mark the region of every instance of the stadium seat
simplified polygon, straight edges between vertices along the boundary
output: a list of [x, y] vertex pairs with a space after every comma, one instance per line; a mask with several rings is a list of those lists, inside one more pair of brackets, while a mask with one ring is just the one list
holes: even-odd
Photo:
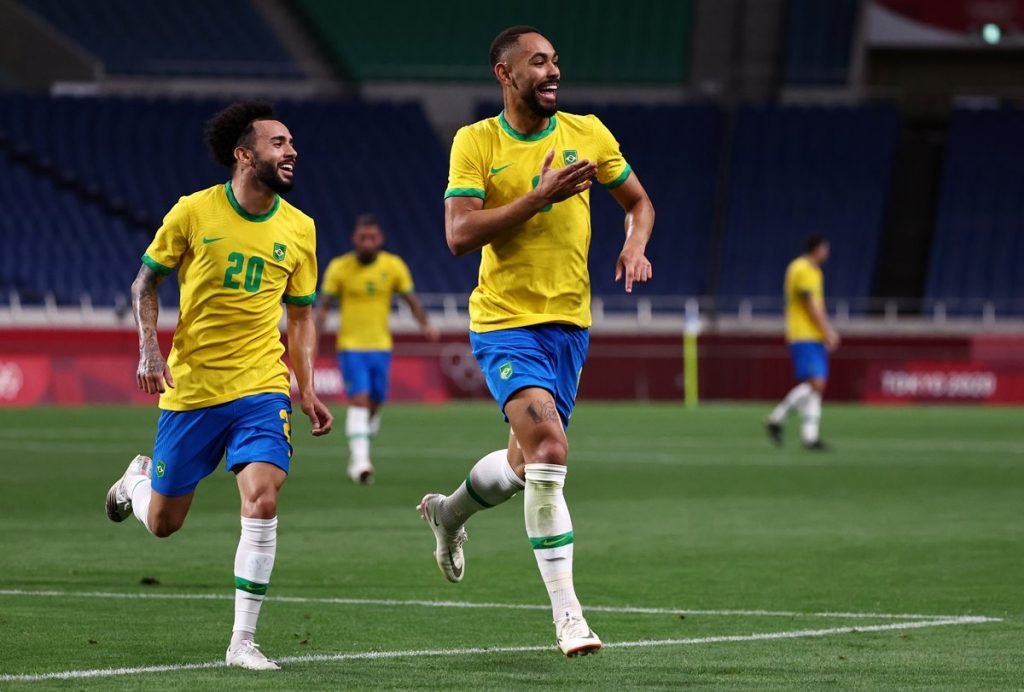
[[997, 313], [1024, 314], [1024, 241], [1020, 235], [1024, 222], [1024, 109], [1006, 107], [990, 109], [955, 109], [952, 115], [945, 169], [933, 240], [926, 296], [932, 302], [943, 301], [950, 313], [978, 313], [985, 303], [991, 303]]
[[110, 74], [156, 76], [231, 76], [293, 78], [302, 76], [302, 72], [278, 41], [274, 34], [247, 0], [176, 0], [172, 2], [139, 2], [132, 0], [23, 0], [24, 4], [99, 58]]

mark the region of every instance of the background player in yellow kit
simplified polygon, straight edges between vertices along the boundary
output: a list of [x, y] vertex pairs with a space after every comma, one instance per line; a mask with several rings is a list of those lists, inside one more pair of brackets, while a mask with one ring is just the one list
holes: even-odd
[[[254, 632], [275, 559], [277, 539], [277, 497], [289, 470], [291, 419], [290, 382], [278, 326], [284, 301], [287, 307], [288, 352], [298, 383], [302, 411], [310, 418], [313, 436], [327, 434], [332, 427], [332, 416], [313, 391], [313, 367], [316, 333], [312, 310], [318, 280], [314, 221], [279, 196], [292, 188], [297, 154], [290, 132], [267, 104], [240, 102], [229, 107], [209, 121], [206, 138], [215, 159], [231, 170], [231, 180], [181, 198], [170, 210], [143, 257], [143, 264], [132, 287], [133, 308], [139, 332], [140, 358], [137, 372], [138, 386], [149, 394], [160, 393], [160, 414], [152, 458], [138, 455], [108, 493], [105, 508], [110, 519], [119, 523], [133, 513], [154, 536], [167, 537], [183, 526], [197, 483], [215, 470], [226, 454], [226, 469], [235, 473], [241, 499], [241, 535], [235, 558], [235, 618], [226, 664], [261, 671], [281, 668], [254, 644]], [[180, 289], [180, 315], [166, 363], [157, 341], [157, 284], [177, 269]]]
[[399, 256], [382, 250], [384, 236], [377, 217], [365, 213], [357, 219], [352, 238], [354, 250], [332, 260], [326, 269], [322, 283], [322, 295], [317, 317], [318, 331], [322, 333], [327, 314], [334, 303], [340, 302], [340, 325], [336, 340], [339, 368], [342, 372], [348, 399], [346, 425], [350, 454], [347, 473], [353, 482], [369, 484], [375, 471], [370, 458], [370, 438], [380, 430], [380, 409], [388, 394], [392, 341], [388, 323], [393, 295], [397, 294], [406, 302], [425, 335], [434, 342], [440, 338], [437, 329], [430, 323], [421, 303], [414, 293], [413, 281], [408, 267]]
[[591, 231], [589, 189], [594, 178], [610, 192], [625, 212], [625, 242], [616, 265], [616, 278], [623, 278], [626, 291], [651, 278], [652, 268], [644, 253], [654, 224], [654, 209], [644, 189], [621, 154], [618, 143], [598, 118], [558, 112], [559, 58], [551, 43], [534, 28], [519, 25], [501, 32], [491, 45], [490, 64], [503, 93], [504, 112], [458, 130], [451, 151], [449, 185], [445, 195], [445, 226], [449, 247], [457, 256], [482, 248], [479, 282], [470, 299], [470, 340], [491, 392], [511, 425], [510, 446], [481, 458], [451, 496], [428, 494], [420, 501], [420, 513], [435, 534], [437, 565], [450, 581], [460, 582], [464, 575], [464, 523], [475, 512], [503, 503], [523, 488], [526, 530], [551, 601], [558, 646], [568, 656], [597, 650], [602, 643], [587, 624], [573, 586], [573, 527], [562, 491], [566, 475], [567, 440], [566, 435], [588, 347], [591, 320], [588, 257]]
[[822, 236], [814, 235], [807, 239], [803, 254], [792, 261], [787, 268], [784, 281], [786, 334], [798, 383], [777, 406], [770, 415], [765, 424], [768, 435], [777, 446], [783, 443], [783, 423], [789, 411], [796, 409], [801, 415], [801, 441], [806, 448], [816, 450], [827, 449], [819, 434], [822, 400], [828, 377], [828, 353], [837, 349], [840, 338], [830, 324], [825, 307], [822, 266], [828, 259], [830, 249], [828, 241]]

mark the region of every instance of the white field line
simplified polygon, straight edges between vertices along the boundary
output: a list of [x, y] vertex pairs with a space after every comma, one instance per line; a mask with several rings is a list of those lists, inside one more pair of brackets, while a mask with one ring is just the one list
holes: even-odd
[[[652, 615], [737, 616], [798, 618], [802, 617], [844, 619], [883, 619], [928, 621], [960, 619], [966, 617], [983, 617], [983, 621], [998, 621], [998, 619], [980, 616], [841, 612], [805, 612], [750, 609], [685, 609], [626, 606], [586, 606], [587, 612]], [[276, 602], [332, 605], [418, 607], [463, 609], [534, 610], [548, 611], [549, 605], [429, 600], [369, 599], [333, 597], [303, 597], [270, 595], [269, 600]], [[24, 597], [89, 598], [124, 600], [235, 600], [231, 593], [218, 594], [101, 592], [87, 592], [44, 590], [0, 590], [0, 596]]]
[[[835, 635], [915, 629], [954, 625], [978, 624], [993, 621], [993, 618], [965, 616], [925, 621], [917, 621], [852, 627], [760, 633], [745, 635], [729, 635], [681, 639], [645, 640], [605, 643], [604, 648], [643, 648], [773, 640], [822, 637]], [[418, 650], [381, 651], [295, 656], [279, 658], [280, 662], [287, 664], [430, 657], [441, 657], [512, 653], [553, 651], [554, 647], [547, 646], [521, 646]], [[210, 662], [67, 671], [31, 674], [0, 674], [0, 682], [26, 682], [128, 676], [149, 673], [175, 672], [226, 667], [223, 661]]]

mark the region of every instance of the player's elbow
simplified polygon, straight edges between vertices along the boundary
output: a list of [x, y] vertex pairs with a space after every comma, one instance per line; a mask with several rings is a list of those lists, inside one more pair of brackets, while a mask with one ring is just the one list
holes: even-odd
[[450, 251], [454, 256], [458, 257], [466, 254], [473, 249], [464, 237], [453, 228], [446, 233], [447, 244]]

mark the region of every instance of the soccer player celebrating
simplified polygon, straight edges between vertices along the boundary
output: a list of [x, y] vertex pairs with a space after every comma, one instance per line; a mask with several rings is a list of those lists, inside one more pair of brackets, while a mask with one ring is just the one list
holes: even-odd
[[[119, 523], [132, 514], [155, 536], [168, 537], [182, 527], [199, 481], [214, 471], [226, 453], [226, 469], [234, 472], [241, 498], [241, 535], [235, 558], [235, 620], [226, 658], [227, 665], [258, 670], [278, 670], [280, 665], [263, 654], [254, 641], [255, 627], [274, 564], [277, 541], [277, 496], [289, 470], [291, 421], [290, 380], [278, 327], [284, 302], [287, 307], [288, 352], [297, 377], [302, 410], [311, 422], [313, 436], [330, 432], [333, 416], [317, 397], [312, 383], [316, 333], [313, 315], [317, 276], [314, 222], [279, 196], [292, 188], [297, 155], [291, 134], [269, 105], [242, 101], [221, 111], [207, 124], [206, 139], [214, 158], [232, 171], [229, 181], [181, 198], [169, 211], [144, 255], [131, 292], [139, 336], [138, 386], [149, 394], [160, 393], [160, 410], [152, 459], [139, 454], [106, 496], [108, 518]], [[180, 314], [166, 362], [157, 341], [158, 283], [177, 268], [180, 291]]]
[[421, 501], [419, 511], [436, 536], [435, 562], [450, 581], [459, 583], [464, 575], [464, 524], [473, 513], [501, 504], [523, 489], [526, 532], [551, 601], [558, 647], [569, 657], [598, 650], [602, 642], [586, 623], [573, 586], [573, 527], [563, 494], [568, 447], [566, 435], [589, 342], [590, 284], [587, 263], [591, 232], [589, 190], [595, 177], [625, 210], [625, 241], [614, 270], [627, 292], [653, 275], [644, 251], [654, 226], [654, 209], [643, 187], [621, 154], [615, 138], [597, 118], [558, 112], [559, 59], [550, 41], [534, 28], [518, 25], [499, 33], [490, 48], [490, 65], [503, 93], [504, 112], [458, 130], [451, 151], [449, 186], [445, 194], [445, 226], [449, 248], [458, 256], [482, 248], [479, 282], [470, 299], [471, 345], [492, 393], [512, 428], [508, 448], [487, 454], [474, 465], [465, 481], [449, 496], [428, 493]]
[[322, 296], [317, 316], [318, 331], [322, 332], [327, 313], [334, 302], [340, 302], [340, 326], [337, 336], [338, 363], [345, 382], [348, 404], [346, 425], [350, 454], [347, 474], [353, 482], [367, 484], [373, 480], [374, 468], [370, 459], [370, 437], [379, 433], [380, 409], [388, 394], [392, 341], [388, 324], [393, 294], [397, 293], [406, 302], [425, 335], [434, 342], [440, 337], [437, 329], [430, 323], [421, 303], [415, 294], [411, 274], [405, 262], [398, 256], [381, 250], [384, 238], [379, 222], [373, 215], [365, 214], [357, 219], [352, 239], [354, 251], [333, 259], [327, 267], [322, 283]]
[[776, 407], [765, 422], [766, 432], [776, 445], [781, 446], [783, 441], [783, 422], [790, 411], [795, 408], [801, 415], [801, 439], [805, 448], [822, 451], [828, 449], [819, 434], [822, 399], [828, 378], [828, 353], [837, 349], [840, 339], [830, 323], [825, 309], [822, 266], [828, 259], [830, 247], [828, 241], [820, 235], [814, 235], [806, 240], [804, 253], [789, 264], [784, 279], [786, 334], [798, 383]]

